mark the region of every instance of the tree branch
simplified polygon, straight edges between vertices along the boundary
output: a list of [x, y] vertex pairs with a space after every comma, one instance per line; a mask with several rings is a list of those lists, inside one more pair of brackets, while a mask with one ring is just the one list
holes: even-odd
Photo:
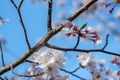
[[80, 40], [80, 36], [78, 34], [76, 45], [75, 43], [74, 49], [78, 47], [77, 46], [79, 45]]
[[1, 54], [2, 64], [3, 68], [5, 65], [3, 52], [2, 45], [2, 41], [0, 39], [0, 48]]
[[38, 74], [31, 75], [23, 74], [19, 74], [14, 71], [12, 65], [11, 67], [12, 73], [16, 75], [16, 76], [23, 77], [32, 77], [41, 76], [41, 75], [45, 73], [43, 72], [42, 72]]
[[51, 0], [49, 1], [48, 2], [48, 31], [52, 30], [52, 25], [51, 27], [52, 19], [52, 2], [54, 1]]
[[99, 0], [90, 0], [85, 4], [83, 5], [85, 6], [83, 6], [70, 17], [67, 19], [70, 21], [72, 21], [82, 13], [87, 10], [89, 10], [87, 9], [97, 1]]
[[15, 4], [14, 0], [11, 0], [11, 2], [16, 9], [17, 9], [17, 5]]
[[106, 42], [103, 48], [102, 47], [103, 50], [107, 47], [108, 43], [108, 39], [109, 35], [108, 33], [106, 37]]
[[70, 72], [73, 73], [74, 73], [80, 69], [80, 67], [78, 67], [74, 70]]
[[26, 29], [22, 18], [21, 11], [20, 12], [21, 8], [22, 5], [24, 0], [21, 0], [18, 6], [18, 8], [16, 5], [13, 0], [11, 0], [12, 5], [13, 4], [17, 11], [20, 19], [20, 22], [22, 26], [24, 33], [25, 38], [28, 48], [28, 49], [32, 49], [31, 48], [28, 38]]
[[112, 55], [119, 56], [120, 56], [120, 54], [108, 51], [101, 49], [89, 49], [91, 50], [87, 49], [89, 50], [80, 49], [68, 48], [64, 48], [55, 46], [50, 44], [46, 44], [47, 47], [59, 50], [65, 51], [69, 51], [82, 52], [88, 52], [86, 53], [93, 52], [101, 52]]

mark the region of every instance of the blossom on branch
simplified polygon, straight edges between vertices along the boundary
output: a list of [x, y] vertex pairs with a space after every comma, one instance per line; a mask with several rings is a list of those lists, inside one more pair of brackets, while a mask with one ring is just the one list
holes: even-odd
[[120, 66], [120, 57], [116, 56], [113, 56], [112, 61], [111, 59], [111, 63], [117, 65], [119, 68]]
[[66, 76], [61, 76], [59, 70], [60, 69], [64, 68], [65, 66], [65, 57], [63, 52], [58, 50], [50, 49], [46, 49], [48, 50], [42, 50], [44, 51], [40, 50], [37, 52], [35, 52], [32, 58], [32, 61], [36, 63], [38, 63], [38, 65], [35, 65], [35, 67], [41, 69], [41, 72], [45, 73], [44, 74], [40, 76], [45, 79], [42, 79], [45, 80], [47, 79], [50, 80], [56, 79], [54, 80], [60, 80], [60, 78], [63, 78], [63, 80], [67, 80], [69, 78]]
[[84, 68], [91, 68], [95, 67], [96, 64], [94, 60], [93, 62], [93, 58], [94, 58], [92, 54], [88, 53], [83, 53], [83, 52], [79, 54], [78, 53], [77, 57], [79, 65]]
[[102, 41], [99, 35], [98, 34], [97, 30], [96, 30], [92, 27], [88, 27], [87, 29], [83, 30], [82, 30], [84, 27], [81, 29], [81, 27], [79, 28], [72, 23], [73, 22], [67, 21], [64, 23], [65, 28], [63, 30], [67, 31], [66, 32], [66, 36], [68, 37], [72, 37], [70, 36], [75, 37], [77, 35], [81, 38], [85, 39], [85, 40], [94, 42], [96, 45], [97, 43], [97, 45], [102, 43]]

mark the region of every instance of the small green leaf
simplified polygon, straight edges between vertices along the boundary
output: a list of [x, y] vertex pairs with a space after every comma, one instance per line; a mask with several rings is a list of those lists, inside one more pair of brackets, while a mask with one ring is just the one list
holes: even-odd
[[81, 27], [80, 25], [80, 30], [81, 30], [86, 27], [87, 23], [84, 23]]

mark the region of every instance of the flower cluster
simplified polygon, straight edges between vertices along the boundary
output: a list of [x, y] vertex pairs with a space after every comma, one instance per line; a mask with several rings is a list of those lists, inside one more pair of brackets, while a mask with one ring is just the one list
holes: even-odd
[[112, 64], [116, 64], [119, 68], [120, 66], [120, 57], [116, 56], [115, 55], [111, 61]]
[[69, 79], [68, 78], [68, 75], [62, 76], [60, 74], [59, 69], [64, 68], [65, 62], [65, 58], [63, 52], [61, 51], [56, 50], [52, 49], [47, 49], [49, 50], [41, 51], [41, 50], [37, 52], [33, 55], [32, 60], [33, 61], [36, 63], [38, 63], [38, 65], [35, 65], [33, 66], [34, 68], [29, 70], [29, 72], [33, 74], [34, 72], [36, 75], [36, 70], [35, 70], [32, 69], [38, 68], [37, 70], [40, 69], [39, 73], [40, 72], [41, 72], [45, 73], [38, 78], [42, 78], [42, 80], [62, 80], [60, 79], [65, 80]]
[[83, 53], [83, 52], [79, 54], [78, 53], [77, 57], [80, 68], [81, 67], [85, 69], [91, 74], [91, 78], [88, 80], [120, 80], [120, 72], [118, 71], [113, 71], [107, 67], [105, 65], [105, 60], [102, 59], [97, 61], [94, 59], [94, 55], [93, 55], [89, 53]]
[[77, 33], [79, 33], [79, 28], [69, 21], [67, 21], [63, 24], [67, 27], [63, 28], [63, 29], [67, 31], [66, 34], [67, 37], [74, 36], [72, 37], [76, 36]]
[[[114, 3], [114, 6], [109, 10], [110, 15], [112, 13], [116, 5], [120, 3], [120, 0], [114, 0], [115, 5]], [[113, 4], [113, 2], [109, 3], [107, 3], [105, 4], [105, 8], [106, 8], [111, 5]]]
[[66, 30], [66, 36], [68, 37], [72, 36], [73, 37], [77, 35], [81, 36], [79, 37], [85, 39], [86, 40], [94, 42], [96, 44], [101, 44], [102, 41], [99, 35], [98, 34], [97, 30], [93, 29], [95, 28], [89, 27], [87, 29], [83, 30], [82, 31], [81, 27], [79, 28], [69, 21], [66, 21], [64, 24], [65, 28], [63, 29]]

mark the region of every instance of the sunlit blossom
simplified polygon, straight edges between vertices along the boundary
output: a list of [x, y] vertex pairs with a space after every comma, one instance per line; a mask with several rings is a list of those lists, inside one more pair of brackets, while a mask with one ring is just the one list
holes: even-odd
[[54, 78], [58, 78], [58, 80], [59, 80], [59, 77], [64, 78], [62, 79], [67, 80], [67, 77], [62, 77], [60, 74], [59, 69], [66, 67], [65, 66], [65, 57], [63, 52], [58, 50], [52, 49], [49, 49], [45, 50], [40, 50], [34, 53], [33, 58], [32, 56], [32, 61], [36, 62], [39, 64], [34, 66], [36, 66], [36, 68], [40, 68], [42, 72], [43, 72], [45, 73], [41, 76], [43, 77], [41, 78], [48, 79], [51, 78], [49, 79]]

